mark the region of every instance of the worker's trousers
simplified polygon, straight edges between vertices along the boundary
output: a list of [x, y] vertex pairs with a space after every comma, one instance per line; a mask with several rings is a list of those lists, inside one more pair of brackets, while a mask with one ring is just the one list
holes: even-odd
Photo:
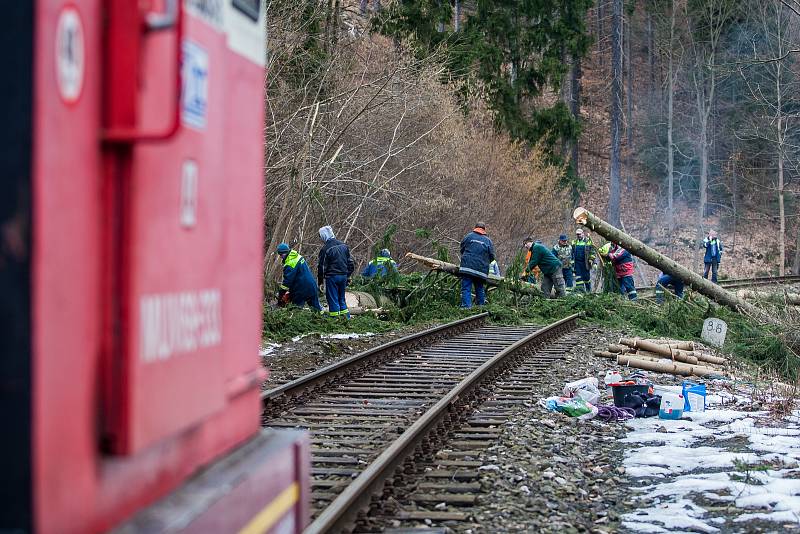
[[662, 285], [659, 281], [655, 288], [655, 296], [657, 304], [662, 304], [665, 299], [665, 292], [669, 290], [673, 293], [676, 298], [681, 299], [683, 298], [684, 291], [684, 287], [681, 283], [680, 285], [674, 282], [668, 284]]
[[703, 278], [708, 279], [709, 271], [710, 269], [712, 273], [712, 279], [711, 277], [713, 283], [717, 283], [718, 279], [717, 277], [718, 273], [718, 268], [719, 262], [707, 262], [703, 265], [705, 266]]
[[562, 273], [565, 283], [566, 288], [569, 289], [573, 288], [574, 284], [573, 275], [573, 271], [571, 267], [569, 268], [563, 268]]
[[576, 291], [590, 293], [591, 291], [591, 271], [582, 263], [576, 263], [575, 266], [576, 281], [575, 286]]
[[628, 275], [618, 279], [620, 287], [620, 291], [623, 295], [627, 295], [630, 300], [634, 300], [637, 298], [637, 294], [634, 282], [633, 276]]
[[485, 282], [483, 279], [464, 274], [461, 274], [461, 307], [466, 308], [472, 308], [472, 289], [474, 285], [475, 290], [476, 304], [480, 306], [485, 304]]
[[298, 307], [302, 308], [307, 304], [314, 309], [318, 311], [322, 310], [316, 290], [316, 286], [314, 287], [315, 293], [310, 296], [295, 297], [294, 294], [290, 293], [290, 299], [292, 304]]
[[[541, 289], [546, 297], [553, 298], [565, 297], [565, 283], [564, 278], [560, 270], [557, 270], [550, 275], [542, 273]], [[555, 291], [555, 296], [551, 295], [553, 290]]]
[[349, 319], [350, 315], [347, 306], [345, 295], [348, 277], [345, 275], [335, 275], [325, 278], [325, 292], [330, 316], [335, 317], [342, 316]]

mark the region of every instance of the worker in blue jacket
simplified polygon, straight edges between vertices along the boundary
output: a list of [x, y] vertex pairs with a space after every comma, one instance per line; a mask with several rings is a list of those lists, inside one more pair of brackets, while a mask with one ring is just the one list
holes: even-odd
[[333, 229], [329, 226], [325, 226], [319, 229], [319, 235], [324, 244], [319, 254], [318, 263], [318, 275], [317, 279], [320, 289], [324, 288], [330, 316], [350, 318], [345, 296], [346, 288], [355, 269], [355, 265], [350, 253], [349, 246], [336, 238]]
[[475, 288], [476, 304], [485, 305], [485, 282], [488, 277], [491, 262], [495, 260], [495, 251], [492, 241], [487, 237], [484, 223], [478, 222], [472, 232], [468, 233], [462, 240], [460, 246], [461, 261], [460, 262], [459, 273], [461, 277], [461, 307], [472, 308], [472, 289]]
[[685, 284], [681, 279], [662, 272], [662, 273], [657, 282], [655, 288], [656, 301], [660, 304], [664, 302], [664, 298], [665, 290], [671, 289], [675, 296], [680, 299], [683, 299]]
[[384, 248], [380, 251], [379, 255], [368, 263], [366, 267], [362, 270], [361, 275], [366, 278], [371, 278], [376, 277], [380, 278], [385, 276], [391, 272], [397, 272], [397, 264], [391, 257], [390, 251]]
[[710, 230], [702, 245], [705, 249], [704, 264], [704, 278], [708, 280], [709, 270], [712, 272], [712, 282], [717, 283], [718, 267], [721, 260], [723, 249], [722, 244], [714, 230]]
[[282, 243], [277, 246], [276, 252], [281, 259], [283, 266], [283, 280], [280, 286], [278, 297], [280, 303], [290, 302], [299, 307], [303, 307], [307, 304], [318, 311], [322, 309], [319, 302], [316, 283], [306, 261], [297, 251], [290, 248], [288, 244]]

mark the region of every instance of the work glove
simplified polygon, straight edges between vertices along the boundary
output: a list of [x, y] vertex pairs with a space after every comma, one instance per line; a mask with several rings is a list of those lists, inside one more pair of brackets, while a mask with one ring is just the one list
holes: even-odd
[[324, 294], [325, 290], [325, 286], [324, 282], [318, 285], [319, 292]]
[[346, 282], [346, 286], [350, 286], [352, 283], [352, 282], [351, 278], [348, 278]]

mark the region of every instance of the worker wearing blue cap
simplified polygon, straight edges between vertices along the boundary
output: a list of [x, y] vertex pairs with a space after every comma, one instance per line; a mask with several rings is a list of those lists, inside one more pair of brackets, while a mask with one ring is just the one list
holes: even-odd
[[570, 245], [566, 234], [560, 234], [558, 241], [552, 250], [553, 253], [561, 263], [562, 267], [562, 273], [565, 281], [566, 291], [572, 291], [574, 286], [573, 277], [573, 250], [571, 245]]
[[285, 243], [280, 243], [276, 250], [283, 263], [283, 279], [278, 296], [279, 304], [285, 304], [289, 302], [299, 307], [303, 307], [307, 304], [318, 311], [323, 310], [319, 302], [316, 283], [305, 259], [295, 250]]

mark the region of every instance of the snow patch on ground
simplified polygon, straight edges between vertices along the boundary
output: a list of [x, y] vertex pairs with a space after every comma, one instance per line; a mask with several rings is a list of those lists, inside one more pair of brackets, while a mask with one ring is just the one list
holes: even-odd
[[733, 532], [747, 532], [752, 521], [772, 521], [779, 527], [800, 525], [800, 410], [781, 421], [771, 420], [766, 412], [748, 412], [722, 407], [734, 404], [736, 395], [719, 393], [707, 397], [708, 410], [704, 412], [686, 412], [682, 420], [673, 421], [656, 418], [636, 419], [627, 423], [630, 431], [623, 441], [629, 445], [624, 463], [628, 476], [640, 478], [650, 484], [639, 488], [639, 509], [623, 516], [623, 526], [632, 532], [672, 532], [677, 531], [716, 532], [722, 529]]
[[283, 345], [276, 343], [265, 343], [260, 347], [259, 352], [259, 357], [265, 357], [270, 355]]
[[323, 334], [320, 339], [346, 340], [357, 339], [367, 337], [375, 336], [377, 334], [369, 332], [364, 333], [356, 333], [334, 334]]

